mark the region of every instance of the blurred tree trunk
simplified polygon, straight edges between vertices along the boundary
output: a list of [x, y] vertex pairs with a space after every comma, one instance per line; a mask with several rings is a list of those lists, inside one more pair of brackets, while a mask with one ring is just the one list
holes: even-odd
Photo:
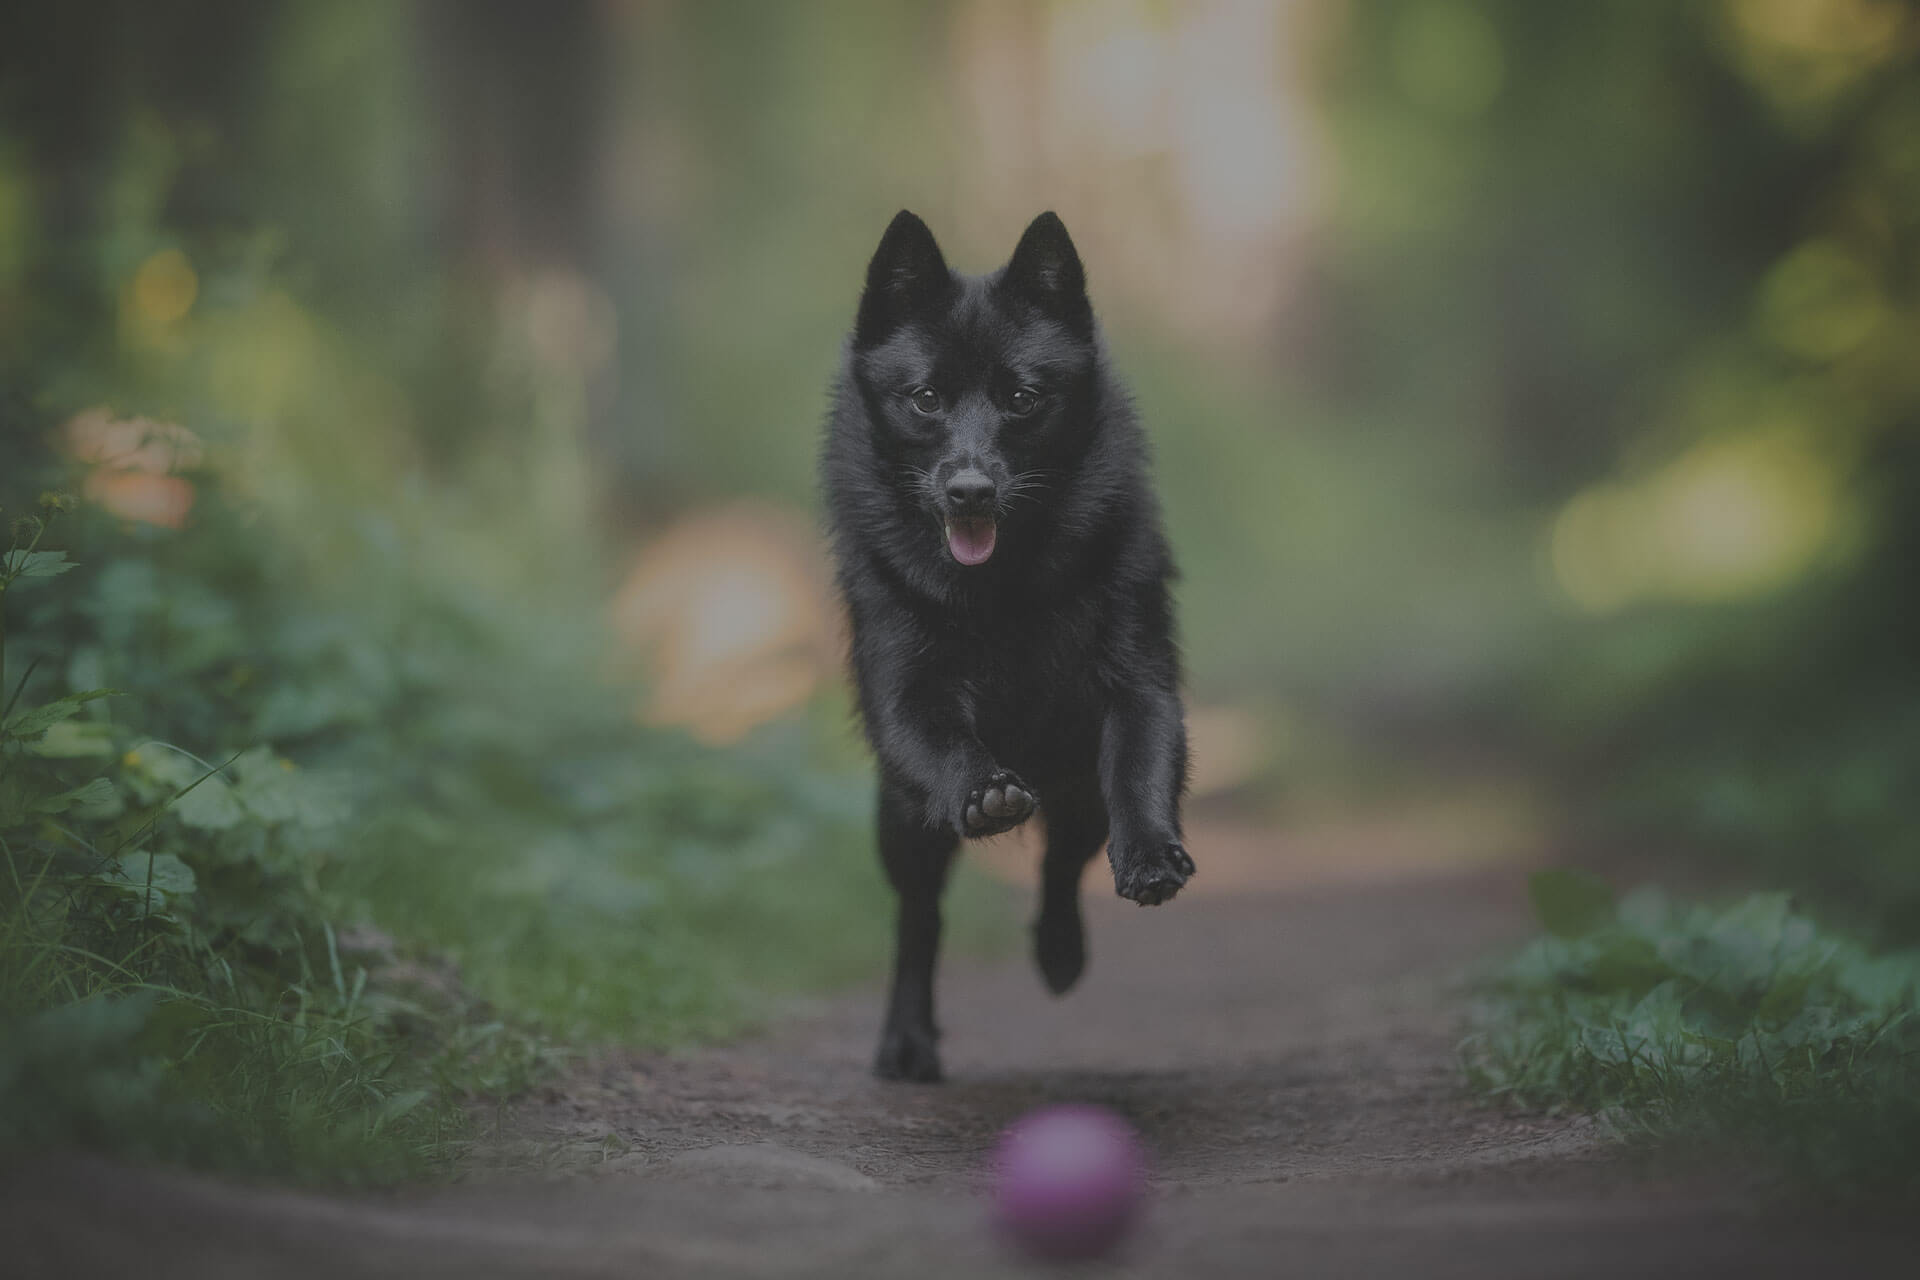
[[433, 0], [424, 13], [424, 50], [434, 82], [447, 160], [439, 201], [439, 221], [448, 245], [461, 262], [498, 272], [548, 265], [579, 267], [589, 263], [596, 240], [596, 177], [606, 99], [604, 10], [591, 0], [528, 3], [524, 0]]
[[456, 446], [470, 423], [486, 416], [485, 388], [458, 371], [480, 368], [505, 292], [539, 278], [581, 282], [598, 299], [616, 300], [613, 358], [586, 371], [587, 414], [583, 444], [593, 454], [600, 512], [623, 524], [633, 495], [646, 487], [646, 461], [658, 452], [646, 443], [657, 431], [646, 335], [660, 294], [661, 261], [646, 250], [654, 228], [631, 225], [613, 189], [616, 84], [625, 92], [632, 74], [626, 9], [601, 0], [432, 0], [424, 12], [421, 35], [445, 161], [434, 194], [436, 237], [456, 279], [448, 323], [447, 375], [428, 380], [452, 400], [433, 411], [442, 449]]

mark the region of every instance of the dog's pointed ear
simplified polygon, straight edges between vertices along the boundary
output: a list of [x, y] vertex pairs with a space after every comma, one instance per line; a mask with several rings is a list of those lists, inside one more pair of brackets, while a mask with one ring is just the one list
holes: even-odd
[[878, 342], [904, 318], [944, 297], [953, 286], [952, 274], [930, 230], [920, 218], [903, 208], [890, 223], [870, 263], [855, 328], [856, 343], [864, 347]]
[[1001, 277], [1000, 290], [1026, 300], [1047, 313], [1084, 331], [1091, 328], [1091, 308], [1087, 297], [1084, 270], [1068, 232], [1058, 215], [1050, 210], [1037, 216], [1025, 231]]

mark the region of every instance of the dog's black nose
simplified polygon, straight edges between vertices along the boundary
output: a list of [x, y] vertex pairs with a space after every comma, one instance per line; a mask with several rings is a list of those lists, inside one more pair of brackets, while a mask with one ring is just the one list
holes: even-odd
[[985, 507], [992, 502], [995, 492], [995, 485], [987, 476], [975, 469], [967, 468], [956, 473], [947, 483], [946, 492], [951, 502], [961, 509], [972, 510]]

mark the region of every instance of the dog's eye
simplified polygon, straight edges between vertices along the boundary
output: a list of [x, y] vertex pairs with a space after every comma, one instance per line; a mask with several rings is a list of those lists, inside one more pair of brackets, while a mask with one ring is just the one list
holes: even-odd
[[930, 387], [920, 386], [911, 391], [908, 397], [911, 404], [917, 412], [930, 415], [938, 412], [941, 407], [941, 400], [937, 391]]
[[1014, 414], [1024, 416], [1031, 413], [1039, 404], [1039, 395], [1033, 388], [1020, 387], [1010, 395], [1010, 406]]

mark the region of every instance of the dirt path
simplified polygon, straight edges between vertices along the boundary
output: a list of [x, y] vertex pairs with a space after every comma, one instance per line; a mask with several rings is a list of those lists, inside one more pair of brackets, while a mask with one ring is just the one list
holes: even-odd
[[1222, 875], [1152, 912], [1090, 894], [1091, 969], [1080, 990], [1052, 1000], [1023, 962], [950, 966], [941, 987], [947, 1085], [880, 1085], [865, 1074], [880, 1005], [870, 990], [802, 1010], [763, 1037], [689, 1055], [596, 1062], [518, 1113], [515, 1130], [570, 1175], [383, 1197], [333, 1198], [251, 1190], [79, 1164], [14, 1177], [4, 1187], [9, 1250], [30, 1275], [125, 1274], [135, 1258], [144, 1276], [364, 1275], [561, 1276], [977, 1276], [1022, 1270], [986, 1227], [985, 1160], [1002, 1125], [1042, 1101], [1091, 1100], [1117, 1109], [1140, 1127], [1155, 1158], [1155, 1202], [1144, 1228], [1107, 1275], [1777, 1276], [1911, 1258], [1911, 1244], [1866, 1227], [1757, 1209], [1726, 1189], [1652, 1181], [1612, 1159], [1581, 1121], [1514, 1118], [1477, 1109], [1461, 1096], [1453, 1061], [1462, 968], [1491, 946], [1527, 931], [1520, 870], [1495, 869], [1382, 883], [1317, 883], [1226, 869], [1257, 866], [1270, 838], [1222, 828], [1192, 843], [1219, 848]]

